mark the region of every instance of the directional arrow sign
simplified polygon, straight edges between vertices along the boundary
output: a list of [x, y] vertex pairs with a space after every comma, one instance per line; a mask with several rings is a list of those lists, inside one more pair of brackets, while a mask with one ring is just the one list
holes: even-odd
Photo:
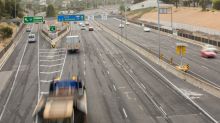
[[71, 21], [84, 21], [85, 19], [85, 15], [79, 14], [81, 15], [78, 14], [76, 15], [58, 15], [57, 18], [58, 22]]
[[42, 16], [27, 16], [23, 18], [23, 20], [25, 24], [36, 23], [43, 22], [44, 20]]
[[50, 26], [50, 30], [51, 32], [55, 32], [56, 31], [56, 27], [54, 26]]

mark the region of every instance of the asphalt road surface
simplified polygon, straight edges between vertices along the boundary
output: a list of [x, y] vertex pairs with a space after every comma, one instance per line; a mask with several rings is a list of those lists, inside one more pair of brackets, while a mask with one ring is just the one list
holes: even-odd
[[[199, 46], [188, 43], [187, 42], [186, 55], [183, 59], [183, 64], [189, 64], [190, 66], [190, 70], [200, 76], [206, 79], [219, 85], [220, 85], [220, 76], [219, 78], [220, 70], [220, 65], [219, 67], [220, 61], [220, 55], [218, 54], [217, 53], [217, 58], [213, 59], [202, 58], [200, 55], [200, 50], [203, 49]], [[159, 46], [158, 38], [158, 34], [154, 32], [144, 32], [143, 27], [138, 26], [131, 24], [122, 29], [118, 27], [120, 26], [118, 25], [122, 22], [121, 21], [111, 18], [110, 18], [106, 21], [98, 21], [105, 25], [109, 28], [121, 34], [134, 42], [138, 45], [142, 47], [150, 50], [156, 53], [157, 54], [159, 54], [158, 46]], [[160, 42], [161, 40], [161, 47], [160, 51], [163, 56], [168, 59], [173, 58], [174, 63], [179, 64], [180, 64], [180, 56], [176, 55], [176, 43], [180, 42], [170, 37], [161, 35]]]
[[[89, 123], [175, 123], [210, 123], [209, 119], [206, 117], [190, 103], [178, 93], [171, 88], [162, 77], [155, 72], [150, 66], [143, 61], [134, 53], [128, 48], [106, 33], [93, 24], [95, 31], [82, 31], [76, 24], [68, 35], [80, 34], [81, 40], [81, 48], [78, 53], [70, 54], [64, 49], [65, 38], [61, 39], [61, 42], [57, 49], [50, 49], [50, 45], [39, 35], [39, 50], [38, 47], [38, 43], [27, 43], [27, 34], [25, 33], [16, 49], [1, 70], [1, 72], [8, 71], [12, 73], [7, 82], [8, 83], [1, 95], [0, 106], [0, 111], [3, 112], [1, 123], [33, 123], [32, 113], [37, 102], [39, 87], [41, 93], [48, 93], [48, 81], [52, 80], [54, 77], [61, 76], [62, 79], [70, 79], [74, 75], [79, 74], [86, 85], [87, 91], [88, 114], [86, 120]], [[3, 111], [6, 100], [13, 82], [15, 83], [13, 90], [4, 111]], [[33, 32], [38, 36], [38, 24], [33, 27]], [[176, 78], [170, 78], [174, 81], [182, 81]], [[17, 69], [19, 69], [18, 73], [16, 74]], [[24, 55], [22, 54], [25, 49]]]

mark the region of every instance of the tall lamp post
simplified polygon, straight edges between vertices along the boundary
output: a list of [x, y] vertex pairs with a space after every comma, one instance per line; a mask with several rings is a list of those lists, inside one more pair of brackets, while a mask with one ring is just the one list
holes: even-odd
[[158, 13], [158, 35], [159, 49], [159, 60], [160, 58], [160, 54], [161, 56], [160, 49], [160, 44], [161, 46], [160, 37], [160, 7], [159, 0], [157, 0], [157, 5], [158, 11], [157, 15]]

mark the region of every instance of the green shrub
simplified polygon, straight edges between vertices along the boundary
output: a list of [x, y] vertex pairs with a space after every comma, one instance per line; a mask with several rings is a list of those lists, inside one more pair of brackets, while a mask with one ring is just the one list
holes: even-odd
[[213, 3], [213, 9], [220, 10], [220, 0], [214, 0], [212, 1]]
[[10, 38], [11, 37], [13, 33], [13, 29], [9, 27], [4, 27], [0, 29], [0, 33], [1, 33], [3, 39], [8, 38]]

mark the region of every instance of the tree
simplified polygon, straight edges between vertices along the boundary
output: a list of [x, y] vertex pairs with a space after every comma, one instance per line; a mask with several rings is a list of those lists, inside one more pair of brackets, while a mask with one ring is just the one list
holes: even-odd
[[207, 5], [208, 5], [210, 1], [208, 0], [200, 0], [200, 4], [202, 8], [202, 11], [205, 11], [207, 7]]
[[50, 6], [49, 4], [47, 8], [46, 15], [48, 17], [55, 17], [56, 16], [54, 7], [51, 3]]
[[211, 1], [213, 2], [213, 8], [217, 10], [220, 10], [220, 0], [215, 0]]
[[7, 38], [10, 38], [12, 36], [13, 32], [12, 28], [8, 27], [4, 27], [0, 29], [0, 33], [2, 36], [3, 40]]
[[125, 8], [124, 4], [121, 4], [119, 8], [120, 12], [124, 12], [125, 10]]
[[0, 0], [0, 20], [2, 18], [4, 11], [4, 5], [2, 1]]

